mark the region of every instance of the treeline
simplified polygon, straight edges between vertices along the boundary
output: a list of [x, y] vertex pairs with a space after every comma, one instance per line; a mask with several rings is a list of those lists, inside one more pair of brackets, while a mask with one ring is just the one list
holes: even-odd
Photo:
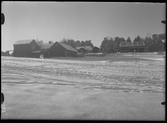
[[[126, 43], [127, 42], [132, 42], [132, 41], [129, 36], [127, 39], [125, 39], [121, 37], [113, 37], [115, 38], [109, 37], [105, 37], [101, 43], [100, 50], [101, 48], [101, 52], [107, 53], [111, 53], [118, 52], [119, 46], [120, 48], [120, 43], [122, 42]], [[155, 43], [162, 47], [162, 44], [163, 46], [165, 42], [163, 42], [164, 38], [165, 40], [166, 38], [165, 32], [164, 34], [153, 34], [152, 37], [140, 38], [142, 37], [138, 36], [133, 40], [133, 42], [138, 43], [140, 44], [144, 42], [146, 47], [147, 47], [153, 43]], [[157, 51], [156, 48], [155, 51]]]
[[[158, 44], [161, 48], [163, 44], [165, 47], [166, 42], [161, 41], [165, 39], [166, 39], [166, 34], [164, 33], [162, 34], [153, 34], [152, 37], [147, 37], [143, 38], [139, 36], [138, 36], [132, 41], [130, 37], [129, 37], [126, 39], [125, 39], [122, 37], [104, 37], [104, 39], [103, 39], [99, 48], [100, 48], [100, 52], [107, 53], [114, 53], [118, 52], [120, 47], [120, 43], [133, 42], [140, 44], [144, 42], [145, 46], [147, 47], [154, 43]], [[59, 42], [72, 46], [74, 48], [84, 46], [89, 46], [94, 47], [94, 46], [91, 42], [91, 40], [82, 41], [76, 40], [76, 41], [72, 39], [63, 39], [63, 40]], [[40, 40], [42, 41], [38, 41], [42, 43], [44, 41]], [[157, 49], [154, 50], [157, 51]]]
[[76, 41], [72, 39], [63, 39], [63, 40], [59, 42], [66, 44], [67, 44], [73, 47], [74, 48], [84, 46], [89, 46], [94, 47], [94, 46], [91, 42], [91, 40], [81, 41], [78, 40]]
[[[164, 39], [166, 39], [166, 34], [164, 33], [162, 34], [153, 34], [152, 37], [147, 37], [143, 38], [139, 36], [138, 36], [132, 41], [130, 37], [129, 37], [126, 39], [125, 39], [122, 37], [104, 37], [104, 38], [101, 43], [100, 47], [100, 51], [104, 53], [115, 53], [119, 51], [120, 43], [133, 42], [140, 44], [144, 42], [145, 46], [147, 47], [154, 43], [158, 44], [161, 48], [163, 44], [164, 46], [166, 42], [163, 42]], [[89, 46], [94, 47], [94, 46], [91, 42], [91, 40], [82, 41], [76, 40], [76, 41], [72, 39], [63, 39], [63, 40], [59, 42], [61, 42], [69, 45], [73, 47], [74, 48], [82, 46]], [[155, 51], [157, 51], [156, 48]]]

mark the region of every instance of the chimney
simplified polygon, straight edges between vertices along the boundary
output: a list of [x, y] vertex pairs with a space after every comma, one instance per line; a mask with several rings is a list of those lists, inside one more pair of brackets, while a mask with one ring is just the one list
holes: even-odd
[[49, 40], [49, 44], [52, 44], [54, 42], [50, 41]]

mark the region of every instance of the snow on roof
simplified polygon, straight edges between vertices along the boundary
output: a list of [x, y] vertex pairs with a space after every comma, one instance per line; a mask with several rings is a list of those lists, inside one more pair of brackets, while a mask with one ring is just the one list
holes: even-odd
[[74, 51], [74, 52], [78, 52], [78, 51], [69, 45], [63, 43], [57, 42], [67, 50]]
[[30, 44], [34, 39], [29, 39], [27, 40], [19, 40], [14, 43], [14, 45], [26, 44]]

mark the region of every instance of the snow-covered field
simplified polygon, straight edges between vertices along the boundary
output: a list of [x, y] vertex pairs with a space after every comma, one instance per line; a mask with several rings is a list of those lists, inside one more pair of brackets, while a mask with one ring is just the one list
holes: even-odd
[[5, 96], [5, 112], [1, 116], [2, 119], [78, 119], [82, 120], [87, 119], [98, 120], [165, 120], [165, 107], [160, 103], [165, 100], [165, 60], [143, 60], [117, 61], [110, 59], [111, 60], [91, 61], [74, 60], [52, 59], [19, 58], [11, 57], [1, 57], [1, 89]]

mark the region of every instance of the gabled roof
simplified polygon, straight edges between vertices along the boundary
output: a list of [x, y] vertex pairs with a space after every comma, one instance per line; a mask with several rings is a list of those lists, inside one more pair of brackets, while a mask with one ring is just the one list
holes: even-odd
[[67, 50], [74, 51], [74, 52], [78, 52], [78, 51], [69, 45], [63, 43], [57, 42], [58, 43]]
[[14, 45], [26, 44], [30, 44], [33, 40], [36, 41], [33, 39], [29, 39], [27, 40], [19, 40], [14, 43]]

